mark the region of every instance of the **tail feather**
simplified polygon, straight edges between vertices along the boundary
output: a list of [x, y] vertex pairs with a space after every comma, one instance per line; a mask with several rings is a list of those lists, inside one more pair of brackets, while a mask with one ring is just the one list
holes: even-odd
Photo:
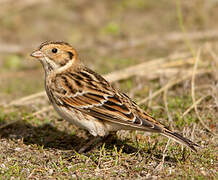
[[166, 130], [161, 134], [176, 141], [179, 143], [183, 144], [187, 146], [192, 150], [196, 152], [197, 152], [196, 148], [194, 147], [199, 147], [199, 145], [186, 138], [179, 134], [178, 133], [167, 130]]

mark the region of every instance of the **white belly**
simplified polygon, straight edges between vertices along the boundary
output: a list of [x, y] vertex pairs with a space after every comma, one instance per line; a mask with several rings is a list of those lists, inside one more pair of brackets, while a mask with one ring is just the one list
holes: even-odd
[[85, 129], [89, 131], [93, 136], [98, 136], [96, 135], [103, 136], [104, 136], [108, 134], [112, 127], [108, 124], [106, 124], [99, 120], [91, 116], [82, 114], [81, 112], [72, 108], [70, 110], [66, 108], [57, 106], [56, 104], [53, 104], [53, 106], [59, 115], [66, 120], [75, 125], [83, 129]]

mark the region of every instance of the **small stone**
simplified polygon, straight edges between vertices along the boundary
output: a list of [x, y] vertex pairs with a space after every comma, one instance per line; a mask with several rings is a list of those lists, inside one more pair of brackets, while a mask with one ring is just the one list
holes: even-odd
[[53, 173], [53, 169], [49, 169], [49, 175], [52, 175]]
[[15, 151], [19, 151], [18, 152], [22, 151], [22, 148], [17, 147], [16, 149], [15, 147]]
[[72, 165], [68, 166], [67, 167], [68, 170], [72, 168]]
[[74, 173], [72, 176], [72, 179], [77, 179], [77, 177]]
[[172, 169], [170, 167], [168, 171], [169, 171], [169, 174], [172, 174]]
[[4, 169], [7, 167], [3, 164], [1, 164], [0, 167]]
[[201, 172], [205, 177], [207, 174], [203, 167], [199, 169], [202, 171]]

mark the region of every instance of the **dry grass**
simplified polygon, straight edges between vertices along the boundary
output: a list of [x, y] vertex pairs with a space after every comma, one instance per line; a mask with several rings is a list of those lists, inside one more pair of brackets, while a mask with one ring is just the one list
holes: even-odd
[[[218, 5], [216, 1], [204, 1], [198, 0], [189, 2], [177, 0], [177, 4], [173, 1], [160, 0], [156, 2], [151, 0], [97, 1], [98, 3], [86, 0], [80, 1], [65, 0], [61, 1], [54, 0], [40, 1], [20, 1], [15, 5], [12, 0], [0, 1], [0, 34], [0, 80], [1, 84], [0, 97], [0, 179], [162, 179], [217, 179], [217, 154], [218, 84], [218, 65], [217, 54], [218, 48], [217, 41], [218, 33], [216, 24]], [[115, 135], [106, 140], [102, 146], [94, 146], [89, 152], [78, 154], [78, 149], [87, 143], [90, 135], [58, 117], [49, 104], [43, 89], [43, 72], [39, 63], [29, 59], [29, 54], [38, 44], [46, 40], [64, 40], [69, 42], [79, 49], [81, 59], [91, 68], [101, 73], [118, 88], [127, 93], [137, 101], [141, 107], [172, 129], [182, 133], [201, 146], [197, 153], [193, 153], [180, 145], [155, 134], [149, 134], [142, 132], [120, 131]], [[199, 48], [201, 53], [195, 54]]]

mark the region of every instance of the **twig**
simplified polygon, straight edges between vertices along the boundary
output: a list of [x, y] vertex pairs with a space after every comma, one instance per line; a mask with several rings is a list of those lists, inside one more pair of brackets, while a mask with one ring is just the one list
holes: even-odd
[[169, 34], [163, 35], [155, 35], [148, 37], [137, 39], [131, 39], [127, 41], [123, 41], [119, 43], [116, 43], [112, 48], [112, 50], [121, 50], [126, 48], [135, 47], [144, 44], [150, 44], [159, 42], [168, 43], [178, 43], [176, 42], [184, 41], [184, 39], [188, 39], [194, 41], [204, 40], [209, 39], [213, 40], [218, 38], [218, 31], [216, 30], [212, 30], [208, 31], [201, 31], [188, 33], [174, 32], [170, 32]]
[[153, 92], [152, 93], [152, 89], [150, 89], [149, 92], [148, 96], [149, 100], [147, 104], [148, 107], [151, 107], [152, 103], [152, 98], [153, 100], [152, 96]]
[[196, 101], [195, 100], [195, 104], [194, 102], [183, 114], [182, 117], [186, 116], [191, 110], [203, 100], [210, 95], [206, 95], [200, 98]]
[[[215, 51], [212, 51], [211, 47], [208, 47], [208, 50], [214, 61], [214, 65], [213, 66], [215, 79], [218, 81], [218, 69], [217, 71], [218, 67], [218, 56], [213, 52]], [[216, 105], [218, 108], [218, 82], [213, 86], [212, 87], [212, 96], [214, 99]]]
[[168, 147], [170, 143], [170, 139], [168, 139], [167, 143], [163, 152], [162, 160], [157, 166], [154, 170], [156, 172], [160, 171], [163, 167], [164, 161], [165, 161], [165, 157], [167, 156], [166, 152]]
[[[44, 107], [43, 109], [33, 113], [33, 114], [26, 116], [25, 118], [28, 118], [39, 115], [52, 109], [52, 106], [51, 105], [47, 107]], [[14, 121], [9, 122], [0, 126], [0, 129], [2, 129], [6, 127], [11, 125], [12, 124], [16, 123], [22, 120], [24, 120], [24, 117], [19, 119], [18, 119]]]
[[25, 47], [19, 46], [21, 45], [14, 44], [0, 43], [0, 48], [1, 46], [0, 51], [2, 53], [19, 53], [24, 51]]
[[[191, 74], [193, 73], [189, 72], [187, 73], [185, 74], [187, 75], [183, 75], [180, 79], [174, 79], [169, 82], [164, 86], [152, 94], [151, 96], [147, 97], [144, 99], [138, 102], [138, 104], [142, 104], [148, 101], [149, 100], [151, 99], [149, 98], [153, 98], [155, 97], [161, 93], [167, 88], [168, 88], [168, 89], [176, 84], [177, 84], [191, 77], [193, 75]], [[202, 74], [210, 72], [210, 70], [206, 70], [202, 69], [201, 71], [196, 72], [196, 74]]]
[[200, 53], [201, 51], [199, 50], [197, 55], [195, 59], [196, 59], [195, 62], [193, 69], [191, 83], [191, 91], [192, 99], [195, 111], [198, 118], [203, 127], [213, 134], [214, 134], [210, 129], [204, 122], [200, 116], [197, 108], [197, 104], [195, 98], [195, 77], [197, 73], [197, 69], [198, 63], [200, 59]]
[[50, 104], [50, 106], [45, 107], [42, 109], [38, 111], [37, 111], [30, 115], [25, 118], [28, 118], [33, 116], [37, 116], [46, 112], [53, 109], [53, 108]]
[[196, 123], [194, 123], [192, 132], [191, 133], [191, 140], [195, 141], [194, 140], [194, 134], [196, 127]]
[[41, 96], [45, 96], [46, 95], [44, 91], [37, 93], [27, 96], [24, 97], [20, 99], [13, 101], [7, 105], [4, 106], [7, 107], [15, 105], [19, 105], [26, 101], [31, 100], [37, 98]]
[[0, 126], [0, 129], [2, 129], [13, 124], [18, 122], [19, 121], [24, 119], [22, 118], [20, 119], [18, 119], [13, 121], [7, 122], [7, 123]]
[[[130, 39], [126, 41], [117, 42], [117, 43], [112, 46], [110, 45], [112, 44], [106, 44], [108, 42], [102, 42], [107, 45], [105, 46], [113, 47], [111, 48], [106, 47], [107, 49], [107, 51], [104, 50], [103, 52], [110, 52], [116, 50], [121, 50], [127, 48], [134, 47], [138, 46], [142, 44], [150, 44], [158, 42], [169, 43], [176, 43], [182, 41], [184, 41], [184, 38], [188, 38], [189, 40], [193, 40], [197, 41], [202, 40], [206, 40], [210, 39], [213, 40], [218, 38], [218, 31], [216, 30], [212, 30], [208, 31], [203, 31], [187, 33], [175, 32], [170, 32], [169, 34], [163, 35], [155, 35], [143, 38], [137, 39]], [[15, 44], [6, 44], [6, 42], [2, 42], [0, 48], [0, 52], [15, 53], [21, 52], [26, 48], [19, 45]], [[88, 45], [86, 45], [80, 48], [87, 48], [93, 45], [94, 41], [92, 42], [87, 42]], [[102, 51], [105, 47], [99, 47], [99, 51]]]
[[[136, 75], [145, 75], [145, 73], [149, 71], [150, 72], [155, 71], [162, 68], [167, 68], [175, 66], [180, 66], [186, 64], [193, 64], [194, 62], [194, 60], [189, 58], [187, 58], [187, 54], [181, 54], [174, 56], [170, 56], [166, 58], [161, 58], [155, 59], [133, 66], [117, 71], [110, 73], [104, 76], [108, 81], [113, 82], [129, 78]], [[176, 60], [172, 62], [166, 61], [168, 59], [177, 59], [179, 60]], [[184, 59], [178, 59], [178, 58], [182, 58]], [[184, 60], [185, 57], [186, 58], [185, 61]]]
[[168, 107], [167, 96], [168, 92], [168, 88], [167, 87], [164, 91], [163, 96], [164, 103], [166, 112], [168, 117], [169, 123], [170, 121], [170, 126], [171, 130], [173, 130], [172, 123], [172, 117], [169, 111]]

